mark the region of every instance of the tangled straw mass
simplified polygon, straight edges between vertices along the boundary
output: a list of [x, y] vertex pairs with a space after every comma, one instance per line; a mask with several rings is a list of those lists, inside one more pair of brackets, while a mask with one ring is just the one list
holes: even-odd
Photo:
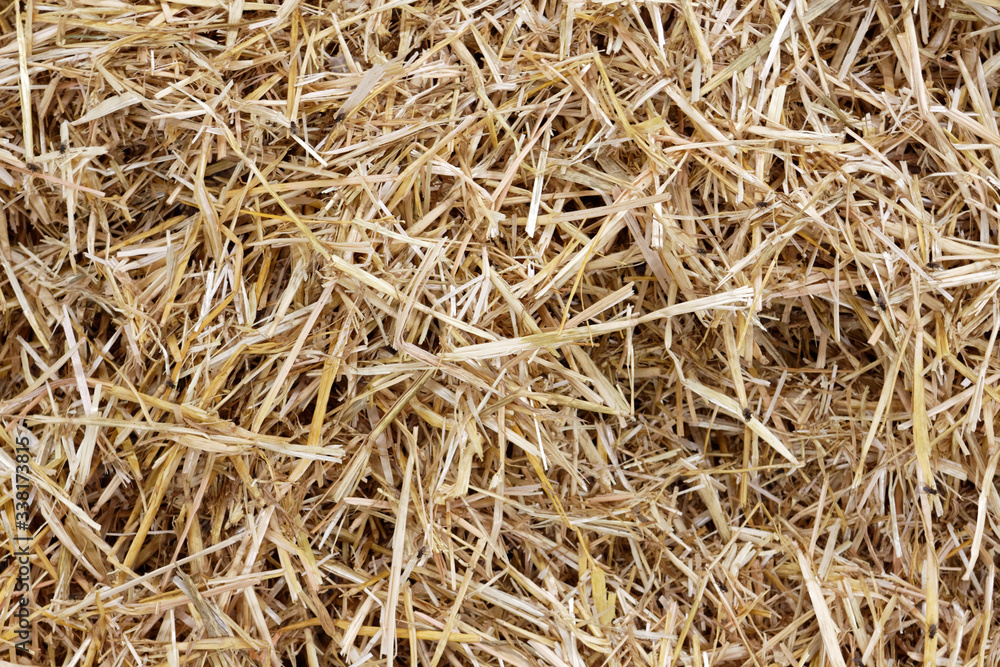
[[[1000, 544], [997, 419], [1000, 402], [1000, 130], [997, 123], [1000, 6], [992, 0], [664, 0], [660, 1], [166, 0], [13, 1], [0, 8], [0, 502], [0, 656], [11, 665], [309, 665], [764, 667], [988, 667], [1000, 664], [995, 573]], [[15, 441], [29, 438], [29, 522], [16, 519]], [[15, 592], [20, 545], [30, 549], [29, 591]], [[31, 639], [18, 647], [16, 611], [25, 594]]]

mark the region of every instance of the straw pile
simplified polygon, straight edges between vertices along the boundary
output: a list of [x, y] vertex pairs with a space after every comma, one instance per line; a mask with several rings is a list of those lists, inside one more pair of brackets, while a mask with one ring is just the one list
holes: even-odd
[[[998, 462], [1000, 132], [994, 110], [1000, 66], [997, 3], [860, 0], [593, 2], [248, 1], [26, 2], [2, 9], [0, 120], [0, 412], [3, 443], [2, 658], [41, 665], [716, 665], [1000, 665], [1000, 628], [995, 619], [1000, 499], [993, 482]], [[15, 652], [13, 438], [31, 438], [31, 656]]]

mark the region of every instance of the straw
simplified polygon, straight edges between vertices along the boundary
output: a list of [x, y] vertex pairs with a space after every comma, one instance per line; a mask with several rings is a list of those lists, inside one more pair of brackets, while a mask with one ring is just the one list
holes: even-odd
[[[997, 3], [846, 0], [564, 2], [249, 2], [80, 3], [13, 2], [0, 12], [0, 98], [0, 501], [0, 663], [61, 665], [382, 665], [748, 667], [784, 665], [985, 667], [997, 663], [998, 449], [1000, 250]], [[20, 600], [29, 611], [30, 638], [17, 649]]]

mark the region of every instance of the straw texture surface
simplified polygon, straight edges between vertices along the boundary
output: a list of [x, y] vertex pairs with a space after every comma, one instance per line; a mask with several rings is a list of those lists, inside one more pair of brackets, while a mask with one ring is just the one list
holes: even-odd
[[[995, 571], [1000, 545], [997, 420], [1000, 403], [1000, 131], [997, 120], [1000, 6], [995, 0], [692, 0], [634, 1], [222, 0], [16, 0], [0, 11], [0, 657], [10, 663], [54, 666], [309, 665], [764, 667], [988, 667], [1000, 664]], [[15, 651], [19, 545], [29, 548], [30, 654]], [[16, 519], [15, 439], [30, 441], [30, 521]]]

